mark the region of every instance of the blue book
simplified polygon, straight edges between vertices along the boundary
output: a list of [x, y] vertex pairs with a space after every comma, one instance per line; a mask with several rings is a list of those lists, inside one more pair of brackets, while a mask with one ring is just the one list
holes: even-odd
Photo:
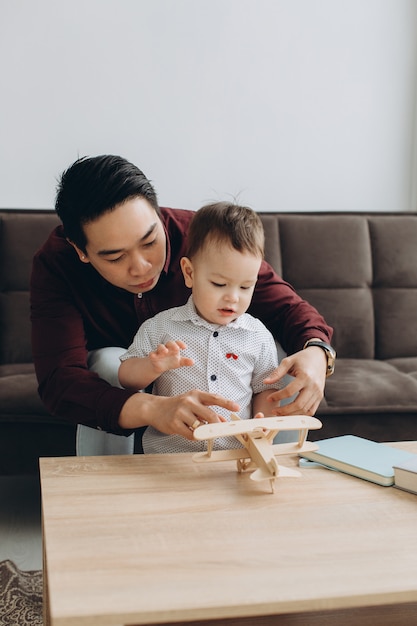
[[345, 435], [315, 442], [319, 447], [317, 451], [300, 453], [300, 456], [311, 461], [317, 462], [327, 467], [385, 486], [392, 486], [395, 481], [394, 466], [417, 457], [417, 455], [388, 445], [352, 435]]

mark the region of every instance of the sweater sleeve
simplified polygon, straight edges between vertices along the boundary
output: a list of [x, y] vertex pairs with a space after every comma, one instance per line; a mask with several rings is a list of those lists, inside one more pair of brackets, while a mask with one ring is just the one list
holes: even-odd
[[31, 296], [32, 346], [34, 364], [39, 386], [39, 394], [47, 409], [54, 415], [75, 423], [80, 423], [117, 434], [129, 435], [132, 431], [122, 429], [117, 425], [121, 408], [134, 391], [113, 387], [87, 368], [88, 353], [85, 329], [82, 315], [70, 292], [70, 286], [65, 280], [42, 255], [36, 254], [33, 261], [30, 290]]

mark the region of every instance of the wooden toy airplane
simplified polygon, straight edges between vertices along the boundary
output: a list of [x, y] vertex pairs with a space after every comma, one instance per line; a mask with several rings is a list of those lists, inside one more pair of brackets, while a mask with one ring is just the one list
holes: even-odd
[[[231, 422], [207, 423], [197, 427], [194, 431], [194, 439], [199, 440], [208, 440], [208, 451], [194, 454], [192, 458], [196, 462], [203, 462], [236, 460], [238, 473], [246, 470], [255, 469], [250, 478], [255, 481], [269, 480], [272, 493], [274, 489], [274, 480], [278, 477], [297, 477], [301, 475], [297, 470], [278, 464], [275, 455], [296, 454], [301, 452], [317, 450], [318, 446], [314, 443], [306, 441], [308, 430], [321, 428], [322, 424], [317, 418], [301, 415], [283, 417], [281, 416], [242, 420], [235, 414], [231, 414]], [[243, 448], [213, 451], [213, 443], [215, 438], [233, 436], [242, 444]], [[298, 430], [299, 434], [298, 441], [289, 443], [273, 444], [274, 439], [279, 431]]]

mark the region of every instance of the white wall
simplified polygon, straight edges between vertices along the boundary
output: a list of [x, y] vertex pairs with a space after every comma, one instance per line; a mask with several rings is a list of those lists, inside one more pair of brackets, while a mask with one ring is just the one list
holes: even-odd
[[135, 162], [155, 183], [161, 204], [195, 209], [206, 201], [233, 196], [259, 210], [352, 210], [385, 211], [410, 210], [416, 199], [415, 175], [416, 161], [417, 0], [0, 0], [0, 207], [52, 208], [57, 175], [79, 156], [116, 152]]

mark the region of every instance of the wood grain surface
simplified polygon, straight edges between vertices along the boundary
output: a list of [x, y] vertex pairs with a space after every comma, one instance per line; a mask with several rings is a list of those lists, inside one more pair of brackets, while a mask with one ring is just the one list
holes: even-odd
[[[415, 623], [417, 596], [417, 496], [389, 487], [383, 487], [329, 469], [301, 469], [301, 478], [278, 478], [274, 494], [262, 483], [252, 482], [247, 473], [237, 474], [234, 461], [201, 465], [193, 463], [189, 454], [41, 459], [41, 476], [45, 557], [50, 611], [45, 615], [53, 626], [114, 626], [123, 624], [194, 623], [250, 624], [273, 624], [279, 617], [279, 624], [328, 624], [337, 617], [337, 624], [383, 623], [391, 610], [397, 624]], [[407, 442], [398, 446], [417, 453], [417, 443]], [[299, 459], [295, 455], [284, 460], [288, 466], [296, 467]]]

